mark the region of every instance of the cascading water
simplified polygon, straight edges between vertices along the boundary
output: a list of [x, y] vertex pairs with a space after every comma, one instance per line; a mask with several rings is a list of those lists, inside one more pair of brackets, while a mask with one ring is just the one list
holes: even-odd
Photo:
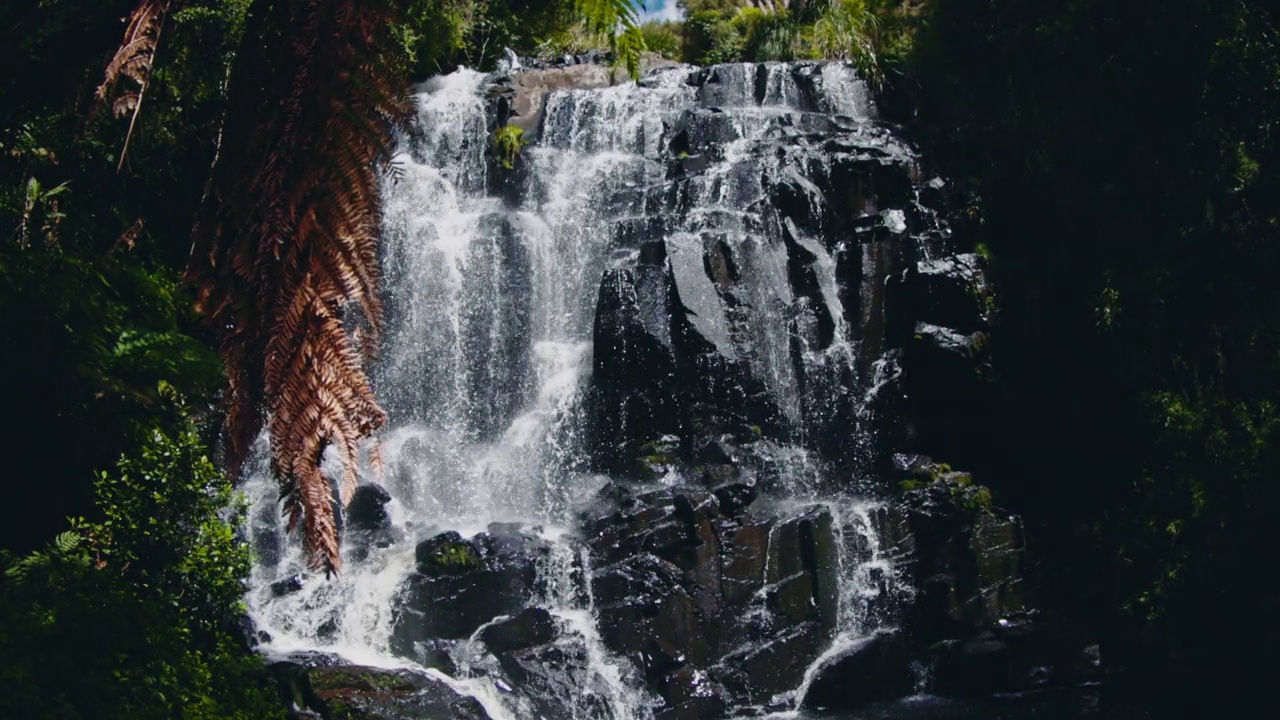
[[[871, 369], [885, 363], [865, 346], [878, 308], [866, 287], [847, 288], [849, 275], [874, 280], [881, 261], [866, 240], [904, 234], [909, 220], [901, 207], [878, 207], [885, 179], [847, 174], [828, 158], [840, 152], [863, 163], [901, 166], [909, 155], [876, 125], [868, 93], [851, 68], [837, 63], [802, 67], [780, 64], [662, 69], [640, 81], [605, 88], [554, 91], [546, 98], [537, 140], [523, 151], [518, 172], [504, 171], [491, 160], [490, 77], [467, 69], [432, 80], [417, 93], [418, 119], [401, 136], [385, 191], [383, 261], [388, 329], [374, 384], [393, 428], [381, 437], [382, 475], [361, 468], [361, 479], [386, 487], [390, 526], [376, 542], [346, 542], [343, 574], [329, 579], [308, 574], [296, 542], [282, 539], [273, 480], [258, 466], [248, 486], [258, 557], [247, 601], [268, 653], [322, 650], [365, 665], [402, 666], [414, 663], [393, 641], [418, 542], [451, 530], [466, 538], [516, 522], [543, 547], [525, 605], [547, 608], [558, 626], [557, 653], [579, 659], [542, 684], [534, 701], [512, 688], [481, 638], [487, 624], [449, 645], [455, 687], [482, 700], [492, 717], [649, 718], [663, 705], [631, 655], [617, 652], [616, 632], [601, 633], [594, 556], [579, 536], [579, 510], [616, 476], [616, 457], [626, 452], [660, 458], [662, 438], [690, 438], [727, 416], [759, 439], [755, 463], [768, 512], [781, 518], [816, 504], [833, 519], [838, 603], [813, 669], [894, 622], [892, 606], [911, 593], [877, 536], [876, 503], [858, 497], [853, 469], [869, 453], [864, 394], [877, 388]], [[778, 577], [787, 527], [780, 522], [766, 530], [753, 604], [769, 633], [775, 598], [795, 576]], [[660, 413], [665, 401], [642, 398], [654, 388], [684, 395], [679, 375], [698, 376], [711, 411]], [[654, 347], [676, 360], [658, 385], [637, 392], [633, 368]], [[813, 672], [787, 690], [750, 704], [769, 709], [796, 707], [803, 699]], [[615, 340], [605, 301], [617, 294], [638, 334]], [[651, 487], [699, 483], [687, 465], [674, 462]], [[837, 132], [858, 142], [831, 150], [820, 139]], [[751, 634], [723, 657], [752, 657]], [[840, 198], [818, 187], [863, 182]], [[835, 226], [832, 213], [865, 219]]]

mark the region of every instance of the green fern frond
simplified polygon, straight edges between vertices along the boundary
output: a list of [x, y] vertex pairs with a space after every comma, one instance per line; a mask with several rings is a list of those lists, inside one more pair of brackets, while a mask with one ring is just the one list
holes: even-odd
[[638, 78], [641, 55], [646, 48], [639, 26], [638, 3], [633, 0], [576, 0], [574, 8], [576, 14], [587, 31], [598, 38], [607, 38], [617, 64], [624, 66], [633, 79]]
[[82, 540], [81, 536], [75, 532], [67, 531], [57, 535], [54, 541], [54, 546], [57, 552], [64, 554], [72, 552], [78, 547]]
[[639, 27], [633, 26], [623, 30], [614, 40], [614, 50], [616, 62], [624, 66], [633, 80], [639, 77], [641, 55], [647, 48], [645, 40]]
[[622, 31], [638, 26], [638, 13], [636, 4], [631, 0], [576, 0], [575, 11], [589, 31], [603, 37], [614, 37]]

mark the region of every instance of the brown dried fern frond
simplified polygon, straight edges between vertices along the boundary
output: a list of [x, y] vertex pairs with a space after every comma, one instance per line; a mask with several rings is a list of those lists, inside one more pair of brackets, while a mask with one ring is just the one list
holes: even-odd
[[271, 469], [280, 482], [290, 528], [301, 527], [312, 567], [331, 572], [340, 566], [332, 487], [319, 468], [325, 447], [335, 445], [347, 466], [337, 494], [344, 505], [354, 487], [358, 443], [387, 421], [371, 390], [363, 365], [376, 346], [381, 329], [377, 255], [378, 162], [386, 153], [390, 125], [404, 113], [400, 82], [388, 57], [394, 0], [287, 0], [254, 4], [232, 78], [222, 145], [196, 228], [189, 277], [196, 283], [199, 308], [221, 333], [221, 351], [228, 371], [228, 462], [235, 472], [265, 422], [271, 443]]
[[[104, 73], [104, 80], [95, 93], [94, 113], [105, 104], [110, 103], [114, 115], [119, 118], [130, 116], [129, 126], [117, 169], [122, 168], [146, 91], [149, 85], [164, 25], [170, 11], [178, 9], [185, 5], [185, 0], [139, 0], [138, 5], [129, 17], [122, 41]], [[123, 80], [128, 80], [132, 86], [111, 99]]]
[[136, 87], [120, 96], [112, 106], [117, 118], [131, 112], [136, 104], [139, 92], [148, 82], [165, 18], [170, 8], [171, 0], [139, 0], [138, 7], [130, 14], [122, 42], [104, 72], [104, 80], [96, 92], [97, 99], [104, 104], [122, 79], [129, 79]]

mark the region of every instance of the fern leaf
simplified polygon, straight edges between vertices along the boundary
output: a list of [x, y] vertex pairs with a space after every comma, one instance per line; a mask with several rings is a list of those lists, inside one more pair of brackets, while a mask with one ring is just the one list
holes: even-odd
[[228, 370], [228, 463], [235, 472], [264, 423], [271, 443], [271, 468], [281, 485], [282, 505], [291, 529], [301, 528], [312, 568], [333, 572], [340, 566], [333, 488], [319, 468], [325, 447], [336, 447], [345, 464], [337, 497], [345, 504], [354, 486], [359, 442], [387, 422], [370, 386], [363, 363], [374, 354], [381, 326], [377, 253], [378, 163], [386, 157], [391, 123], [402, 116], [401, 83], [388, 56], [394, 46], [390, 31], [398, 4], [395, 0], [287, 0], [252, 5], [243, 50], [233, 70], [224, 139], [196, 228], [189, 277], [196, 285], [199, 309], [222, 334], [221, 352]]

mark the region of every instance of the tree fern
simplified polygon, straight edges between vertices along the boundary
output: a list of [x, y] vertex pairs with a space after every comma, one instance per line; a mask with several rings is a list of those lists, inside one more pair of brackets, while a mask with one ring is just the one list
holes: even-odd
[[358, 443], [387, 420], [373, 395], [363, 364], [374, 355], [381, 327], [377, 256], [378, 160], [385, 156], [390, 123], [402, 114], [401, 85], [391, 56], [395, 0], [258, 0], [251, 9], [245, 40], [233, 71], [223, 143], [196, 229], [189, 275], [197, 284], [199, 307], [221, 334], [221, 352], [228, 372], [229, 465], [238, 467], [265, 421], [271, 443], [271, 469], [281, 483], [290, 529], [301, 527], [312, 567], [332, 571], [339, 567], [338, 539], [330, 484], [318, 465], [325, 447], [335, 445], [347, 464], [338, 492], [344, 505], [354, 487]]

